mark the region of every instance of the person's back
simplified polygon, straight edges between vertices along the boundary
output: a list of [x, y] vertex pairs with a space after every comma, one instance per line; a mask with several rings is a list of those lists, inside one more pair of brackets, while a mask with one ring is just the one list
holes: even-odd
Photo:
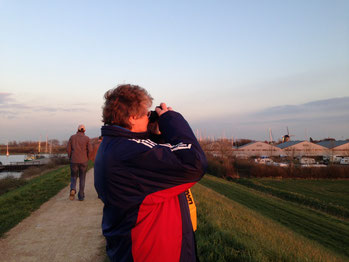
[[[107, 241], [107, 253], [111, 261], [142, 261], [195, 262], [197, 258], [195, 239], [187, 200], [184, 192], [194, 185], [204, 175], [207, 163], [205, 156], [189, 125], [181, 114], [173, 111], [163, 103], [156, 109], [159, 116], [158, 121], [164, 143], [159, 144], [152, 140], [147, 128], [149, 113], [148, 109], [151, 105], [151, 98], [144, 89], [137, 86], [124, 85], [107, 92], [105, 96], [106, 100], [103, 112], [104, 124], [101, 131], [103, 139], [96, 156], [94, 169], [95, 181], [95, 187], [99, 197], [104, 202], [102, 227], [103, 233]], [[130, 101], [130, 104], [122, 104], [122, 101]]]
[[95, 160], [95, 186], [99, 196], [104, 203], [102, 229], [108, 243], [108, 254], [112, 261], [192, 261], [196, 260], [194, 235], [187, 201], [184, 191], [194, 185], [203, 176], [205, 161], [203, 153], [184, 119], [178, 113], [170, 112], [161, 118], [163, 128], [167, 130], [175, 128], [188, 136], [186, 140], [191, 142], [190, 147], [186, 144], [172, 145], [168, 144], [160, 145], [148, 139], [141, 139], [145, 134], [125, 131], [117, 127], [103, 127], [102, 132], [104, 136]]
[[84, 194], [85, 180], [88, 163], [89, 157], [91, 153], [90, 141], [89, 137], [85, 135], [85, 125], [79, 125], [78, 130], [76, 134], [71, 136], [67, 146], [67, 150], [68, 156], [70, 160], [71, 172], [71, 182], [70, 199], [74, 200], [76, 192], [76, 181], [79, 176], [79, 192], [78, 196], [80, 201], [84, 200], [85, 195]]
[[89, 137], [84, 134], [84, 132], [77, 132], [76, 134], [71, 136], [69, 140], [68, 147], [68, 156], [70, 160], [71, 163], [83, 163], [88, 161], [89, 160], [90, 148], [89, 141], [90, 141]]

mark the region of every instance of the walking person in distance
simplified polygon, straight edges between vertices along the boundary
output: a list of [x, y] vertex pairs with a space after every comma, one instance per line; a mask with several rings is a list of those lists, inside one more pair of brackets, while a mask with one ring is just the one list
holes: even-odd
[[77, 180], [79, 177], [79, 187], [78, 200], [83, 201], [85, 196], [84, 193], [86, 175], [89, 157], [91, 150], [90, 141], [89, 137], [85, 135], [85, 126], [81, 124], [78, 126], [78, 130], [76, 134], [71, 136], [68, 143], [67, 147], [67, 151], [70, 161], [71, 175], [70, 194], [69, 196], [70, 200], [74, 200], [76, 192], [77, 192], [76, 187]]

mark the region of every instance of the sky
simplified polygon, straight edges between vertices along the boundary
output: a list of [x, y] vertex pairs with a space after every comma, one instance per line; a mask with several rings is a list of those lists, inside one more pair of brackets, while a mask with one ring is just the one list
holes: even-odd
[[148, 90], [154, 99], [153, 107], [164, 101], [187, 119], [195, 133], [200, 133], [202, 137], [248, 138], [258, 140], [268, 140], [270, 128], [275, 140], [286, 134], [287, 127], [295, 140], [326, 138], [349, 139], [349, 0], [297, 0], [195, 1], [32, 1], [0, 0], [0, 142], [47, 139], [45, 135], [63, 141], [76, 132], [77, 126], [82, 123], [86, 125], [86, 134], [92, 138], [100, 135], [103, 96], [106, 91], [124, 83], [139, 85]]

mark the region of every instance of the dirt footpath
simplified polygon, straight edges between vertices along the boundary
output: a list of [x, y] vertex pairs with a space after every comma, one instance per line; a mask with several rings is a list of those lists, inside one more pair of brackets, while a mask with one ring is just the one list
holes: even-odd
[[65, 261], [104, 261], [105, 257], [105, 241], [101, 231], [102, 210], [103, 206], [101, 201], [97, 197], [93, 184], [93, 168], [87, 173], [85, 191], [85, 201], [78, 201], [77, 198], [73, 201], [69, 200], [69, 186], [65, 188], [54, 197], [44, 204], [29, 217], [24, 220], [0, 239], [0, 260], [3, 261]]

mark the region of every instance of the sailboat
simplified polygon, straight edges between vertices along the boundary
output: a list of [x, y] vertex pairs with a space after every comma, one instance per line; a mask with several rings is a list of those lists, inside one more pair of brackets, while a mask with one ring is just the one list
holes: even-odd
[[41, 136], [40, 139], [38, 142], [38, 152], [37, 154], [33, 153], [27, 154], [24, 159], [24, 163], [25, 162], [41, 159], [46, 157], [40, 154], [41, 152]]

